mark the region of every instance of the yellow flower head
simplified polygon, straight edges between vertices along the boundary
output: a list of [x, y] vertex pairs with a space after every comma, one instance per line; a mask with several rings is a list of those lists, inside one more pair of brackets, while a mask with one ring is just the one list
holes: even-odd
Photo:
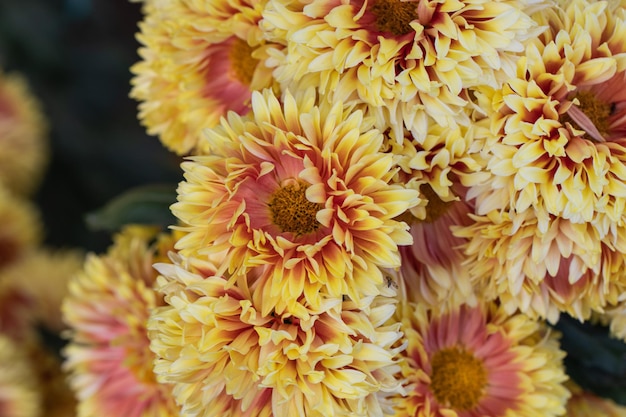
[[407, 304], [399, 311], [408, 347], [402, 354], [402, 375], [405, 379], [406, 396], [396, 398], [395, 417], [498, 417], [513, 416], [518, 417], [555, 416], [562, 415], [569, 393], [562, 384], [566, 379], [562, 361], [565, 353], [560, 350], [556, 332], [552, 332], [544, 325], [521, 314], [508, 315], [505, 310], [489, 302], [472, 308], [465, 305], [448, 309], [430, 310], [420, 304]]
[[383, 275], [379, 268], [394, 268], [400, 265], [398, 246], [412, 243], [407, 224], [393, 219], [417, 203], [417, 192], [390, 183], [395, 171], [392, 155], [380, 152], [384, 135], [372, 127], [372, 120], [341, 104], [317, 103], [312, 89], [296, 98], [287, 93], [282, 103], [270, 90], [252, 95], [252, 115], [241, 117], [233, 113], [218, 127], [206, 132], [212, 148], [210, 156], [198, 156], [182, 164], [186, 179], [178, 188], [178, 201], [171, 210], [187, 226], [181, 229], [188, 233], [178, 241], [176, 247], [185, 256], [204, 257], [223, 252], [226, 258], [223, 269], [231, 272], [233, 282], [245, 276], [251, 268], [265, 267], [254, 285], [262, 288], [264, 305], [261, 313], [266, 315], [275, 308], [281, 314], [287, 309], [295, 314], [302, 294], [311, 308], [317, 308], [325, 297], [340, 298], [345, 295], [358, 303], [361, 298], [378, 294]]
[[476, 208], [481, 215], [494, 209], [520, 213], [532, 209], [544, 226], [552, 214], [576, 223], [591, 222], [603, 237], [608, 231], [610, 223], [621, 222], [626, 205], [626, 56], [626, 8], [602, 1], [574, 0], [561, 7], [542, 12], [536, 18], [549, 29], [528, 44], [524, 57], [518, 63], [516, 76], [504, 83], [501, 89], [480, 89], [476, 94], [481, 107], [486, 111], [494, 137], [484, 143], [490, 179], [471, 190], [470, 195], [477, 198]]
[[392, 376], [398, 370], [393, 357], [399, 350], [395, 346], [401, 335], [396, 324], [386, 324], [396, 309], [392, 289], [385, 287], [385, 296], [375, 297], [363, 311], [353, 301], [338, 299], [326, 301], [319, 312], [311, 312], [306, 319], [276, 312], [262, 314], [259, 298], [253, 294], [254, 289], [241, 286], [229, 286], [227, 280], [206, 268], [199, 274], [193, 261], [180, 257], [175, 264], [156, 264], [162, 275], [158, 280], [159, 290], [164, 294], [167, 305], [154, 310], [148, 325], [151, 348], [157, 355], [155, 369], [160, 381], [174, 384], [174, 392], [184, 414], [192, 414], [206, 417], [215, 415], [215, 409], [222, 409], [227, 405], [237, 407], [234, 415], [265, 415], [269, 406], [277, 416], [379, 416], [378, 392], [398, 392], [400, 383]]
[[551, 217], [544, 228], [530, 210], [513, 216], [493, 211], [486, 216], [473, 216], [475, 223], [468, 226], [455, 228], [454, 234], [469, 240], [462, 246], [466, 255], [466, 265], [473, 283], [486, 298], [498, 298], [508, 311], [512, 312], [518, 309], [531, 316], [545, 318], [552, 322], [557, 322], [560, 312], [566, 312], [580, 320], [589, 318], [593, 310], [601, 310], [604, 306], [614, 305], [625, 290], [626, 280], [626, 230], [623, 226], [615, 227], [615, 235], [610, 239], [601, 239], [597, 231], [589, 223], [577, 223], [557, 217]]
[[92, 254], [88, 255], [82, 271], [73, 277], [69, 284], [69, 293], [62, 305], [63, 316], [70, 329], [70, 342], [64, 350], [65, 361], [64, 366], [70, 374], [70, 384], [79, 402], [77, 410], [77, 417], [108, 416], [149, 417], [179, 415], [169, 386], [157, 383], [153, 370], [154, 356], [150, 350], [146, 327], [150, 310], [163, 303], [153, 288], [157, 273], [152, 267], [154, 256], [154, 249], [150, 244], [156, 233], [154, 229], [132, 226], [116, 236], [114, 243], [107, 254], [99, 256]]
[[386, 112], [399, 133], [404, 125], [414, 134], [423, 137], [422, 125], [415, 123], [416, 114], [426, 113], [441, 125], [448, 126], [456, 120], [470, 123], [461, 110], [468, 103], [464, 89], [481, 84], [497, 86], [497, 80], [512, 68], [518, 53], [523, 52], [523, 42], [538, 33], [537, 25], [525, 11], [531, 2], [512, 0], [495, 1], [429, 0], [353, 0], [343, 1], [317, 0], [268, 0], [262, 24], [268, 39], [284, 46], [273, 48], [271, 55], [277, 80], [291, 90], [316, 86], [322, 94], [331, 94], [336, 100], [364, 102], [373, 113]]
[[271, 71], [263, 65], [265, 46], [260, 43], [262, 38], [258, 25], [264, 0], [209, 1], [172, 0], [159, 5], [146, 8], [146, 15], [140, 26], [141, 31], [137, 36], [142, 45], [139, 51], [142, 59], [130, 69], [135, 75], [132, 81], [131, 96], [139, 101], [139, 118], [150, 134], [159, 136], [163, 144], [178, 154], [196, 152], [202, 129], [217, 125], [220, 118], [230, 110], [242, 114], [249, 112], [251, 91], [270, 86], [272, 82]]
[[26, 196], [32, 194], [39, 185], [48, 160], [49, 148], [47, 134], [47, 125], [41, 105], [30, 89], [25, 79], [17, 74], [7, 74], [0, 71], [0, 182], [16, 194]]

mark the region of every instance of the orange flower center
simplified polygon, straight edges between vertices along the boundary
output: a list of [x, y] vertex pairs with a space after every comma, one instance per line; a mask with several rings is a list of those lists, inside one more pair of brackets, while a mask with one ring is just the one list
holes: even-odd
[[282, 232], [290, 232], [300, 236], [306, 234], [316, 231], [320, 225], [316, 218], [316, 214], [323, 206], [322, 204], [310, 202], [306, 197], [306, 193], [307, 183], [300, 181], [290, 181], [272, 194], [268, 205], [270, 209], [273, 223], [279, 227]]
[[443, 405], [458, 410], [469, 410], [475, 407], [483, 395], [487, 382], [487, 372], [482, 361], [478, 359], [472, 354], [458, 347], [452, 347], [436, 351], [431, 360], [432, 366], [431, 383], [430, 387], [437, 401]]
[[410, 23], [418, 18], [417, 9], [417, 3], [409, 1], [395, 0], [376, 0], [370, 11], [376, 16], [376, 23], [377, 29], [381, 32], [388, 32], [394, 35], [399, 36], [406, 34], [412, 31]]
[[230, 64], [235, 76], [238, 81], [247, 86], [251, 84], [255, 70], [259, 62], [259, 61], [251, 56], [255, 48], [251, 47], [247, 42], [237, 37], [231, 46], [229, 58], [230, 58]]
[[600, 101], [592, 92], [586, 91], [582, 91], [577, 93], [573, 98], [579, 102], [578, 106], [574, 105], [561, 118], [561, 123], [569, 122], [576, 129], [585, 131], [590, 137], [599, 142], [604, 142], [609, 129], [609, 118], [612, 112], [612, 108], [611, 104]]

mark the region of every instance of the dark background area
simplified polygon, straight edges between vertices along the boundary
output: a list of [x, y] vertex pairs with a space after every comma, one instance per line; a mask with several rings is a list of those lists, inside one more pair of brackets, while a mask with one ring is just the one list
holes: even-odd
[[0, 67], [6, 72], [18, 72], [25, 76], [33, 93], [41, 102], [50, 127], [49, 137], [51, 154], [44, 181], [34, 198], [41, 211], [45, 228], [46, 244], [57, 247], [76, 247], [98, 252], [105, 250], [110, 242], [110, 232], [90, 230], [85, 223], [86, 214], [98, 209], [115, 197], [136, 186], [158, 183], [175, 184], [182, 178], [179, 168], [180, 159], [165, 149], [156, 137], [147, 136], [137, 117], [137, 102], [129, 98], [131, 74], [130, 66], [139, 60], [135, 35], [142, 17], [141, 4], [122, 0], [0, 0]]

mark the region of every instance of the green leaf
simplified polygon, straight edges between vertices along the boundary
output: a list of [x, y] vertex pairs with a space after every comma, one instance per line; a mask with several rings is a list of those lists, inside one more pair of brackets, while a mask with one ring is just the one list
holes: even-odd
[[566, 315], [562, 315], [555, 328], [562, 333], [561, 346], [567, 353], [564, 363], [569, 377], [584, 389], [592, 392], [601, 397], [609, 398], [619, 404], [626, 405], [626, 343], [611, 336], [607, 327], [589, 322], [582, 323]]
[[177, 222], [170, 210], [170, 205], [176, 201], [176, 185], [152, 184], [133, 188], [116, 197], [101, 208], [86, 215], [85, 220], [88, 227], [94, 231], [107, 231], [112, 232], [120, 230], [125, 224], [134, 224], [157, 225], [164, 228]]

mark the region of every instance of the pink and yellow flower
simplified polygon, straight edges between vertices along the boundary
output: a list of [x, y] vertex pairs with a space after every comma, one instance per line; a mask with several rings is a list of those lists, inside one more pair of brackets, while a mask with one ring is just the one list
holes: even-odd
[[211, 274], [206, 265], [200, 273], [194, 261], [179, 257], [176, 264], [156, 264], [162, 275], [158, 279], [159, 290], [164, 294], [167, 305], [156, 309], [148, 322], [151, 347], [157, 357], [155, 369], [160, 381], [174, 384], [174, 392], [184, 414], [212, 417], [216, 409], [224, 410], [228, 407], [238, 407], [227, 415], [268, 415], [270, 408], [276, 416], [380, 416], [379, 392], [398, 392], [400, 385], [393, 375], [398, 371], [394, 357], [400, 349], [395, 346], [402, 335], [398, 330], [399, 324], [387, 324], [395, 309], [394, 289], [384, 286], [384, 296], [375, 297], [363, 311], [352, 300], [328, 299], [320, 309], [300, 318], [288, 313], [262, 314], [261, 298], [255, 289], [242, 286], [229, 286], [227, 278]]
[[157, 273], [152, 267], [154, 251], [149, 242], [155, 235], [155, 229], [139, 227], [129, 227], [116, 237], [113, 245], [105, 256], [88, 255], [83, 270], [72, 279], [69, 285], [69, 293], [62, 306], [63, 315], [70, 329], [70, 342], [64, 350], [65, 368], [70, 374], [70, 384], [78, 399], [77, 417], [95, 416], [160, 417], [178, 415], [178, 409], [174, 402], [170, 386], [158, 383], [153, 371], [154, 356], [150, 350], [146, 326], [150, 311], [162, 302], [153, 288]]
[[617, 303], [626, 286], [625, 263], [626, 235], [624, 226], [614, 227], [615, 239], [610, 242], [601, 240], [597, 231], [590, 223], [576, 223], [562, 218], [551, 216], [546, 226], [540, 225], [540, 220], [529, 210], [514, 216], [494, 211], [485, 216], [472, 216], [476, 223], [454, 229], [454, 235], [468, 239], [463, 248], [466, 256], [465, 261], [473, 283], [486, 299], [498, 298], [510, 313], [518, 309], [534, 317], [541, 317], [556, 323], [561, 312], [567, 312], [580, 320], [588, 319], [592, 312]]
[[570, 390], [572, 395], [567, 404], [567, 408], [566, 417], [626, 417], [626, 407], [618, 404], [610, 399], [601, 397], [583, 389], [573, 383], [566, 384]]
[[247, 280], [246, 273], [253, 268], [265, 267], [257, 282], [244, 284], [261, 287], [264, 303], [262, 314], [290, 312], [296, 314], [301, 295], [314, 310], [322, 304], [325, 297], [336, 298], [347, 296], [356, 301], [378, 294], [383, 275], [379, 268], [395, 268], [401, 266], [398, 246], [412, 243], [407, 224], [394, 218], [417, 204], [417, 192], [391, 183], [395, 170], [392, 155], [380, 152], [384, 136], [372, 126], [372, 119], [339, 103], [317, 103], [313, 89], [296, 98], [287, 93], [283, 103], [267, 90], [262, 93], [254, 93], [252, 99], [253, 113], [247, 118], [232, 113], [219, 127], [206, 132], [212, 147], [210, 156], [198, 156], [182, 164], [186, 180], [179, 185], [177, 202], [171, 210], [188, 227], [180, 228], [187, 233], [175, 245], [185, 256], [204, 257], [225, 251], [224, 269], [232, 273], [231, 281]]
[[143, 46], [139, 50], [142, 59], [131, 68], [133, 74], [131, 96], [139, 101], [139, 117], [149, 134], [158, 135], [164, 145], [179, 154], [197, 153], [202, 130], [217, 125], [221, 117], [231, 110], [243, 115], [249, 111], [251, 91], [272, 86], [271, 69], [264, 67], [265, 51], [259, 26], [264, 0], [215, 1], [197, 2], [185, 0], [173, 0], [146, 8], [146, 15], [140, 26], [141, 31], [137, 36]]
[[492, 209], [520, 213], [530, 210], [535, 212], [543, 229], [551, 216], [558, 216], [576, 223], [592, 223], [602, 238], [610, 232], [610, 224], [622, 222], [626, 201], [626, 94], [626, 47], [622, 41], [626, 35], [626, 10], [616, 3], [576, 0], [537, 15], [537, 19], [549, 28], [526, 47], [525, 56], [518, 62], [517, 75], [495, 90], [483, 89], [476, 93], [480, 107], [485, 109], [494, 137], [486, 142], [488, 180], [470, 190], [469, 197], [477, 199], [476, 207], [479, 214], [486, 214]]
[[520, 314], [509, 315], [501, 308], [491, 303], [472, 307], [464, 305], [449, 309], [430, 310], [420, 304], [406, 304], [400, 311], [402, 329], [408, 342], [408, 347], [402, 355], [402, 375], [405, 379], [406, 397], [397, 399], [395, 416], [454, 417], [518, 417], [555, 416], [563, 414], [569, 393], [562, 384], [567, 379], [561, 362], [566, 353], [560, 350], [557, 335], [540, 323]]
[[433, 118], [438, 125], [447, 126], [459, 122], [468, 126], [469, 120], [462, 109], [469, 103], [464, 89], [481, 84], [496, 86], [499, 79], [512, 68], [526, 40], [539, 33], [538, 26], [526, 12], [533, 2], [523, 1], [508, 1], [381, 0], [371, 1], [355, 0], [345, 1], [323, 0], [268, 0], [261, 25], [272, 42], [284, 45], [272, 49], [270, 65], [275, 66], [274, 75], [284, 88], [295, 90], [314, 86], [334, 100], [364, 102], [381, 122], [393, 126], [399, 138], [404, 126], [416, 137], [423, 139], [426, 130], [425, 115]]

